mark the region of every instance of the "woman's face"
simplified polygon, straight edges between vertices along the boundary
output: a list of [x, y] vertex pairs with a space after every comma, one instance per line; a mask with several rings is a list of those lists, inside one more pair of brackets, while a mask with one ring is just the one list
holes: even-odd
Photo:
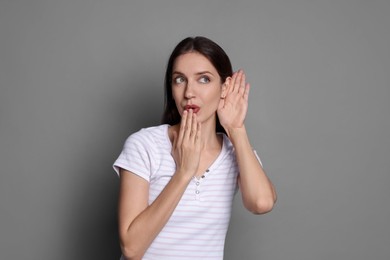
[[176, 59], [173, 67], [172, 78], [172, 94], [175, 101], [178, 112], [182, 115], [183, 111], [191, 109], [197, 114], [197, 118], [199, 122], [203, 123], [207, 121], [215, 120], [217, 110], [223, 89], [221, 79], [216, 69], [206, 57], [196, 52], [191, 52], [178, 56]]

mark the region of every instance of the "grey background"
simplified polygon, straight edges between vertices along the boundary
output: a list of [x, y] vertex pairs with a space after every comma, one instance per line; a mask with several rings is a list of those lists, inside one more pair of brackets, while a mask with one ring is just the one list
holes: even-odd
[[309, 260], [390, 259], [390, 169], [390, 1], [288, 1], [183, 1], [55, 0], [11, 1], [1, 0], [0, 8], [0, 259], [119, 259], [119, 250], [116, 226], [116, 201], [119, 182], [111, 167], [128, 135], [140, 128], [159, 124], [163, 103], [163, 76], [168, 56], [176, 43], [186, 36], [204, 35], [218, 42], [229, 53], [235, 69], [244, 68], [252, 86], [247, 124], [252, 143], [260, 155], [266, 170], [277, 188], [279, 200], [274, 210], [267, 215], [255, 216], [244, 210], [238, 196], [235, 201], [231, 225], [226, 242], [225, 259]]

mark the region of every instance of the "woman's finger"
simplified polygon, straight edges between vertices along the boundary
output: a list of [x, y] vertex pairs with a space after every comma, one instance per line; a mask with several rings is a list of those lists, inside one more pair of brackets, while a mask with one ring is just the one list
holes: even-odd
[[183, 140], [185, 131], [186, 123], [188, 116], [188, 112], [185, 110], [182, 115], [180, 126], [179, 134], [177, 143], [175, 144], [180, 145], [181, 145]]
[[195, 140], [195, 139], [197, 132], [197, 128], [198, 124], [197, 122], [196, 113], [193, 113], [192, 118], [192, 122], [190, 135], [193, 140]]
[[186, 124], [184, 127], [184, 139], [189, 139], [190, 135], [192, 129], [193, 111], [192, 109], [189, 109], [187, 117]]
[[246, 76], [243, 72], [240, 79], [240, 81], [238, 91], [239, 94], [244, 95], [246, 86]]
[[246, 83], [245, 89], [243, 97], [245, 101], [248, 101], [250, 88], [250, 84], [248, 83]]
[[239, 91], [242, 77], [242, 70], [239, 70], [235, 79], [233, 87], [233, 91], [231, 92], [237, 92]]
[[232, 93], [234, 90], [234, 88], [237, 76], [237, 72], [234, 72], [232, 76], [232, 78], [229, 85], [228, 84], [228, 88], [227, 93]]
[[200, 145], [201, 135], [201, 126], [200, 122], [197, 122], [197, 126], [195, 138], [195, 143], [196, 145]]

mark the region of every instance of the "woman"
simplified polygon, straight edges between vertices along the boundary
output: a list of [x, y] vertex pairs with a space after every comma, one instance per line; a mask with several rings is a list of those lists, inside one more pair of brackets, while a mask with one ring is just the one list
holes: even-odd
[[233, 196], [239, 186], [244, 205], [250, 211], [256, 214], [261, 214], [271, 211], [276, 200], [276, 194], [273, 186], [261, 167], [260, 161], [251, 147], [244, 123], [248, 105], [249, 84], [245, 83], [245, 75], [242, 70], [233, 73], [229, 58], [219, 45], [204, 37], [185, 38], [178, 44], [170, 56], [165, 77], [165, 108], [162, 125], [143, 129], [131, 135], [126, 141], [122, 152], [113, 167], [120, 176], [119, 215], [119, 233], [123, 259], [223, 259], [224, 242], [230, 218]]

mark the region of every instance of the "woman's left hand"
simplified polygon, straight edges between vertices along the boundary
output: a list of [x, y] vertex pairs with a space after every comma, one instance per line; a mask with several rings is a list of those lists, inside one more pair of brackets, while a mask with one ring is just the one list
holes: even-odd
[[219, 120], [221, 124], [229, 135], [229, 131], [232, 130], [244, 127], [244, 122], [246, 115], [248, 107], [248, 100], [250, 85], [245, 80], [245, 76], [244, 71], [240, 70], [234, 73], [230, 81], [225, 82], [227, 86], [224, 97], [221, 98], [217, 112]]

